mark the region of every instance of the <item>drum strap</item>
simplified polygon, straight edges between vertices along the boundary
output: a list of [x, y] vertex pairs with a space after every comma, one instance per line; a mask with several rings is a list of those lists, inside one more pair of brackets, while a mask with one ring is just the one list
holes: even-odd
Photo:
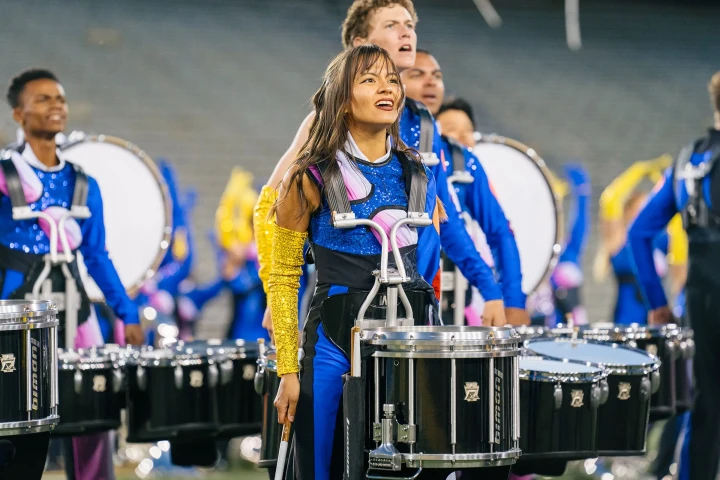
[[4, 174], [6, 181], [8, 192], [13, 209], [15, 209], [28, 206], [20, 178], [15, 164], [9, 159], [0, 160], [0, 167]]
[[[404, 153], [394, 151], [403, 167], [405, 183], [405, 190], [408, 197], [408, 213], [424, 213], [427, 190], [427, 179], [417, 163], [412, 161]], [[339, 168], [329, 169], [329, 162], [325, 161], [317, 165], [324, 182], [326, 195], [334, 220], [338, 214], [353, 214], [351, 209], [350, 202], [343, 176]]]
[[433, 151], [434, 121], [432, 115], [424, 104], [408, 98], [406, 100], [406, 106], [411, 109], [414, 113], [420, 117], [420, 142], [419, 149], [421, 153], [429, 153]]
[[693, 154], [700, 149], [704, 139], [699, 139], [683, 148], [678, 157], [674, 167], [674, 189], [677, 198], [679, 194], [680, 181], [684, 182], [689, 199], [681, 212], [683, 224], [686, 229], [690, 226], [708, 227], [713, 226], [720, 227], [720, 217], [711, 210], [705, 199], [703, 185], [704, 178], [711, 173], [720, 157], [720, 148], [716, 147], [709, 151], [709, 159], [697, 166], [693, 166], [690, 162]]
[[88, 185], [88, 179], [83, 169], [78, 165], [69, 162], [75, 170], [76, 177], [72, 203], [72, 208], [79, 207], [87, 207]]

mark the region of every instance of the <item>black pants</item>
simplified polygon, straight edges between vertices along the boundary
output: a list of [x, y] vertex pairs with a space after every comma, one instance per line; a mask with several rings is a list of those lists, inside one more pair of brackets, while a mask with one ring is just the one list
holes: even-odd
[[688, 317], [693, 330], [696, 349], [694, 358], [695, 398], [692, 413], [692, 425], [689, 448], [690, 464], [690, 479], [695, 480], [715, 480], [718, 472], [718, 464], [720, 457], [720, 329], [718, 325], [720, 309], [720, 290], [713, 288], [718, 281], [702, 283], [688, 281], [686, 305]]
[[50, 436], [49, 432], [42, 433], [0, 437], [0, 479], [41, 480], [46, 462]]

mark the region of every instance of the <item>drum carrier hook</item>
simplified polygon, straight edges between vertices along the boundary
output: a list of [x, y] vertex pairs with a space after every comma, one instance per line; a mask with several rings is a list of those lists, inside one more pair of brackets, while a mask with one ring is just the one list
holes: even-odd
[[[389, 239], [384, 229], [375, 221], [363, 218], [357, 218], [351, 209], [349, 198], [342, 174], [337, 170], [329, 171], [326, 161], [318, 165], [325, 185], [326, 195], [332, 214], [332, 223], [335, 228], [354, 228], [358, 226], [367, 226], [376, 231], [381, 238], [381, 256], [379, 269], [372, 272], [375, 279], [373, 286], [359, 309], [355, 323], [362, 330], [373, 327], [410, 325], [414, 324], [412, 307], [401, 285], [411, 280], [407, 275], [397, 242], [398, 229], [404, 225], [423, 227], [432, 225], [432, 218], [425, 210], [427, 187], [427, 179], [421, 170], [409, 160], [403, 162], [404, 169], [411, 169], [408, 202], [407, 217], [398, 220], [391, 229]], [[381, 285], [387, 286], [387, 312], [385, 321], [367, 320], [363, 317], [380, 289]], [[397, 314], [398, 298], [402, 303], [407, 317], [399, 320]], [[390, 245], [395, 263], [394, 267], [388, 266], [388, 242]]]

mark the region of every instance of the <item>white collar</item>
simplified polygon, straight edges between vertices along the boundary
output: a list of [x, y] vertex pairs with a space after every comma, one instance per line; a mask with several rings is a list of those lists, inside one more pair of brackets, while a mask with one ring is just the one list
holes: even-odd
[[384, 155], [372, 162], [363, 154], [357, 145], [351, 133], [348, 130], [348, 138], [346, 142], [345, 147], [346, 151], [356, 158], [372, 163], [378, 163], [386, 161], [390, 157], [391, 153], [392, 145], [392, 137], [388, 135], [386, 139], [386, 152]]
[[59, 161], [58, 165], [51, 167], [49, 167], [42, 163], [36, 156], [31, 147], [29, 143], [25, 143], [23, 151], [21, 155], [24, 160], [33, 167], [43, 171], [50, 172], [56, 172], [62, 170], [65, 166], [66, 162], [64, 157], [60, 149], [56, 149], [56, 155]]

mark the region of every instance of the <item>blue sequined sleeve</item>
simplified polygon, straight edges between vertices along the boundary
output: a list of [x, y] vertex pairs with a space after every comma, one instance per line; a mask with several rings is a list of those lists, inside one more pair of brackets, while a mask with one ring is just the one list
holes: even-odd
[[565, 168], [571, 181], [572, 187], [572, 193], [575, 198], [574, 215], [570, 232], [570, 237], [559, 259], [560, 262], [571, 262], [582, 268], [582, 253], [585, 247], [587, 238], [590, 214], [590, 206], [591, 186], [589, 176], [584, 168], [578, 165], [570, 165]]
[[113, 310], [119, 319], [123, 320], [127, 324], [139, 324], [138, 312], [134, 304], [129, 298], [113, 264], [109, 257], [105, 243], [105, 231], [102, 199], [98, 185], [92, 177], [88, 177], [88, 190], [87, 205], [91, 212], [91, 217], [83, 221], [82, 227], [83, 240], [79, 248], [83, 256], [88, 272], [104, 294], [107, 303]]
[[628, 232], [627, 241], [631, 255], [634, 261], [637, 277], [651, 308], [656, 309], [667, 305], [667, 301], [661, 280], [656, 270], [653, 254], [655, 238], [664, 230], [671, 219], [677, 212], [677, 207], [672, 182], [672, 171], [668, 170], [641, 211], [632, 224]]
[[466, 205], [470, 214], [478, 223], [485, 234], [493, 255], [498, 261], [499, 278], [506, 307], [526, 309], [526, 296], [522, 289], [522, 274], [519, 253], [513, 232], [502, 208], [491, 190], [487, 176], [479, 161], [470, 150], [465, 150], [467, 169], [473, 177], [474, 182], [468, 186], [466, 197]]
[[436, 134], [433, 147], [435, 152], [441, 160], [439, 164], [431, 168], [435, 177], [438, 197], [444, 205], [449, 220], [440, 224], [440, 236], [441, 246], [448, 256], [458, 267], [469, 283], [478, 289], [486, 301], [498, 300], [503, 298], [501, 288], [495, 280], [492, 270], [482, 259], [467, 231], [464, 223], [450, 197], [448, 181], [444, 166], [444, 154], [442, 150], [442, 140], [436, 129]]
[[198, 310], [202, 309], [206, 303], [218, 296], [227, 285], [226, 280], [219, 278], [209, 283], [202, 285], [185, 294], [184, 296], [190, 299]]

